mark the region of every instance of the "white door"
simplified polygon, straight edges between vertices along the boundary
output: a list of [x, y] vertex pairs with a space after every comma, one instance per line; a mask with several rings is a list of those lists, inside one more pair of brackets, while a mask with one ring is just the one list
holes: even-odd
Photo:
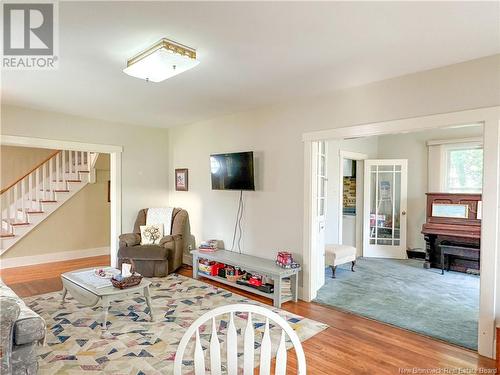
[[407, 217], [406, 213], [407, 207], [407, 160], [402, 158], [397, 160], [365, 160], [364, 187], [364, 205], [363, 256], [368, 257], [406, 259]]
[[317, 271], [316, 290], [325, 284], [325, 237], [327, 193], [327, 158], [326, 141], [319, 141], [317, 145], [316, 176], [316, 216], [315, 221], [316, 231], [316, 241], [319, 251], [317, 252], [319, 256], [317, 260]]

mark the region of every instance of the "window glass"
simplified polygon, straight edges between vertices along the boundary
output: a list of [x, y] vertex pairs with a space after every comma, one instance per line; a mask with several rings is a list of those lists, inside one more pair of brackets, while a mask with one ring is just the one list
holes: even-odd
[[447, 153], [447, 171], [446, 180], [447, 192], [455, 193], [472, 193], [481, 192], [482, 188], [483, 166], [483, 152], [482, 148], [464, 148], [462, 149], [450, 149]]

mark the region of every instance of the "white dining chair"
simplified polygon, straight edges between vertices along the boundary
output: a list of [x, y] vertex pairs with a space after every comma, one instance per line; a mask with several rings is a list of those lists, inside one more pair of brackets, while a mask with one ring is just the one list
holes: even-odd
[[221, 375], [221, 347], [217, 333], [216, 317], [225, 314], [229, 314], [229, 321], [226, 336], [226, 366], [228, 375], [238, 375], [238, 336], [234, 321], [234, 312], [249, 312], [243, 338], [243, 375], [254, 375], [255, 336], [252, 313], [265, 317], [265, 328], [260, 348], [260, 375], [267, 375], [271, 373], [271, 363], [272, 351], [269, 325], [270, 321], [281, 328], [281, 335], [276, 354], [275, 375], [286, 375], [287, 363], [286, 334], [290, 339], [297, 355], [297, 374], [306, 375], [306, 361], [301, 343], [297, 335], [284, 318], [264, 307], [247, 304], [234, 304], [219, 307], [206, 313], [192, 323], [180, 341], [175, 357], [174, 366], [174, 375], [181, 375], [184, 353], [191, 338], [195, 334], [194, 358], [193, 363], [195, 375], [205, 375], [205, 355], [200, 340], [199, 327], [211, 320], [211, 336], [208, 350], [210, 359], [210, 375]]

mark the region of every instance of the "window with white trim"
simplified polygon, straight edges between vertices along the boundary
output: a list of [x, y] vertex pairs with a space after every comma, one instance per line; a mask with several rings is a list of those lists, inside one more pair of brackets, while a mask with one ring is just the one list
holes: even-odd
[[447, 193], [482, 193], [483, 169], [483, 148], [481, 143], [474, 142], [472, 143], [450, 144], [443, 145], [444, 169], [442, 185]]

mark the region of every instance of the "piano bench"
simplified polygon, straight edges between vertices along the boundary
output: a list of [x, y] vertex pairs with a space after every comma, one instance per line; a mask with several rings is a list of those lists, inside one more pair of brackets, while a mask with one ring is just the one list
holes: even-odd
[[467, 260], [476, 261], [478, 262], [478, 270], [480, 267], [480, 249], [471, 247], [467, 247], [451, 245], [440, 244], [439, 246], [441, 253], [441, 274], [444, 275], [445, 261], [445, 255], [447, 258], [447, 271], [451, 270], [450, 269], [450, 257], [453, 257]]

